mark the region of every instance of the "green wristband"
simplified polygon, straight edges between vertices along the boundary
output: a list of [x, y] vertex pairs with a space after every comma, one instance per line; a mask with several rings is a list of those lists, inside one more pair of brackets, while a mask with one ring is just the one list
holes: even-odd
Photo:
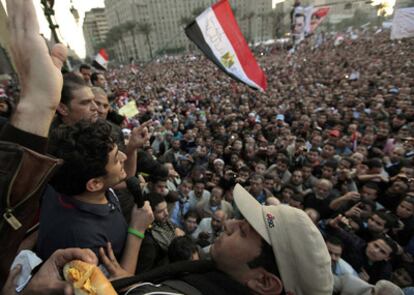
[[128, 233], [129, 233], [141, 239], [144, 239], [145, 236], [144, 233], [141, 232], [130, 227], [128, 229]]

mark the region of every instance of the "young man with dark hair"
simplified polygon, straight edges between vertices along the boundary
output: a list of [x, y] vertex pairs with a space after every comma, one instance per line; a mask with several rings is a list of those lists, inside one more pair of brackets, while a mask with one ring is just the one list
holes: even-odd
[[176, 237], [171, 243], [168, 249], [168, 257], [170, 262], [185, 261], [195, 261], [200, 259], [198, 249], [196, 243], [188, 236], [183, 236], [179, 237]]
[[182, 229], [185, 233], [187, 235], [191, 235], [194, 233], [198, 226], [199, 220], [200, 219], [196, 211], [194, 210], [189, 210], [184, 216], [183, 224]]
[[90, 77], [91, 79], [91, 74], [92, 70], [90, 65], [86, 64], [81, 64], [79, 68], [79, 71], [82, 76], [84, 81], [85, 81], [89, 86], [91, 82]]
[[[262, 206], [240, 186], [236, 185], [233, 198], [246, 220], [232, 221], [226, 224], [224, 233], [214, 245], [211, 252], [215, 265], [210, 264], [210, 269], [202, 275], [198, 274], [181, 277], [183, 282], [205, 294], [244, 294], [252, 292], [259, 294], [279, 294], [284, 291], [298, 295], [332, 295], [332, 276], [330, 272], [330, 259], [322, 238], [318, 230], [310, 221], [304, 212], [285, 206]], [[53, 114], [51, 112], [59, 102], [58, 95], [61, 85], [61, 77], [59, 71], [65, 56], [65, 50], [55, 48], [50, 58], [43, 40], [38, 34], [38, 28], [34, 6], [29, 2], [18, 0], [6, 0], [11, 26], [11, 36], [14, 43], [15, 56], [27, 56], [26, 48], [29, 43], [36, 58], [29, 58], [31, 71], [26, 71], [29, 65], [22, 63], [17, 63], [24, 89], [23, 93], [32, 97], [22, 97], [18, 113], [11, 121], [15, 130], [40, 137], [46, 137]], [[78, 249], [65, 249], [52, 256], [33, 277], [23, 294], [73, 292], [72, 288], [63, 282], [61, 272], [63, 265], [73, 259], [79, 259], [92, 263], [97, 263], [91, 252]], [[85, 180], [89, 188], [99, 188], [101, 184], [111, 183], [113, 179], [105, 179], [105, 175], [98, 175], [94, 181]], [[269, 260], [275, 260], [281, 279], [277, 277], [277, 270], [268, 271], [265, 263]], [[37, 108], [44, 117], [34, 126], [30, 120]], [[113, 160], [113, 154], [108, 156], [111, 168], [118, 167], [113, 173], [117, 175], [123, 173], [118, 164], [110, 161]], [[263, 252], [265, 259], [261, 259], [262, 263], [249, 266], [256, 258], [261, 257]], [[50, 73], [48, 79], [36, 79], [39, 73]], [[139, 287], [134, 286], [128, 294], [139, 294]], [[20, 269], [15, 268], [11, 277], [10, 285]], [[106, 262], [119, 266], [116, 261], [107, 259]], [[197, 271], [196, 265], [191, 265], [191, 271]], [[110, 153], [116, 152], [116, 146]], [[157, 284], [150, 287], [157, 288]]]
[[394, 232], [390, 233], [396, 240], [401, 246], [406, 246], [414, 234], [414, 197], [408, 196], [402, 200], [398, 206], [395, 211], [396, 215], [404, 226], [395, 230]]
[[93, 86], [102, 88], [104, 91], [106, 86], [106, 81], [105, 77], [102, 73], [96, 72], [95, 72], [90, 76], [90, 80]]
[[82, 121], [72, 126], [63, 125], [57, 129], [53, 140], [57, 149], [52, 152], [57, 156], [65, 161], [51, 181], [52, 187], [48, 186], [43, 196], [40, 217], [40, 224], [37, 245], [37, 253], [43, 259], [47, 259], [55, 251], [62, 248], [75, 247], [88, 248], [97, 253], [100, 247], [106, 247], [107, 242], [111, 242], [116, 257], [120, 259], [124, 269], [135, 270], [138, 253], [142, 240], [132, 235], [128, 235], [130, 230], [144, 232], [147, 226], [152, 220], [152, 212], [148, 203], [141, 209], [134, 208], [129, 228], [123, 216], [118, 199], [111, 188], [124, 180], [127, 175], [124, 169], [125, 154], [121, 152], [111, 137], [111, 128], [107, 123], [100, 121], [92, 123]]
[[393, 240], [386, 236], [381, 236], [369, 242], [368, 243], [353, 233], [345, 230], [341, 228], [341, 224], [347, 223], [343, 216], [339, 215], [329, 221], [328, 234], [338, 236], [343, 242], [345, 246], [344, 258], [359, 274], [360, 278], [372, 284], [373, 284], [382, 279], [390, 279], [392, 269], [391, 264], [389, 261], [393, 254], [397, 252], [397, 245]]
[[169, 219], [169, 215], [167, 207], [167, 203], [163, 195], [155, 192], [152, 192], [145, 197], [149, 200], [154, 216], [154, 221], [151, 227], [147, 229], [140, 251], [140, 257], [137, 268], [137, 272], [144, 272], [152, 269], [156, 267], [168, 264], [168, 248], [175, 237], [184, 235], [184, 232], [175, 226]]
[[359, 276], [358, 275], [354, 269], [347, 262], [341, 258], [344, 249], [344, 245], [342, 241], [337, 237], [333, 236], [329, 236], [325, 241], [327, 246], [327, 248], [331, 258], [332, 272], [333, 274], [338, 276], [343, 275], [350, 274], [355, 276]]

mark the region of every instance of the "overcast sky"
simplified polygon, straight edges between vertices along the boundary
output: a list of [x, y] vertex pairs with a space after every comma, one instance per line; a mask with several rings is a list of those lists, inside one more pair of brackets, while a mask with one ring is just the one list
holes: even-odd
[[[56, 20], [59, 26], [59, 30], [64, 43], [69, 45], [81, 58], [85, 58], [85, 46], [82, 27], [85, 11], [88, 11], [93, 8], [98, 7], [104, 7], [104, 0], [72, 0], [74, 7], [78, 10], [80, 17], [78, 25], [70, 11], [71, 4], [69, 0], [55, 0], [54, 8]], [[48, 38], [50, 38], [50, 29], [42, 10], [40, 0], [33, 0], [34, 2], [39, 21], [41, 33], [42, 33]], [[279, 2], [283, 2], [285, 0], [272, 0], [274, 5]], [[4, 4], [5, 0], [0, 0]]]
[[[78, 10], [80, 18], [78, 25], [70, 11], [71, 4], [69, 0], [55, 0], [54, 8], [56, 21], [59, 26], [60, 34], [65, 44], [68, 44], [81, 58], [85, 58], [85, 47], [82, 29], [82, 25], [84, 17], [85, 11], [88, 11], [93, 8], [98, 7], [104, 7], [104, 0], [72, 0], [74, 7]], [[50, 30], [42, 9], [41, 7], [40, 0], [33, 0], [34, 2], [40, 26], [40, 31], [48, 38], [50, 38]], [[5, 0], [1, 0], [3, 4], [5, 4]]]

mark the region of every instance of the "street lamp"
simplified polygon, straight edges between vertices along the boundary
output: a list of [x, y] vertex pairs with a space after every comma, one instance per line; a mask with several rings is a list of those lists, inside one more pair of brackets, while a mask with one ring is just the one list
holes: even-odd
[[49, 24], [49, 27], [51, 30], [52, 35], [55, 43], [60, 43], [59, 36], [58, 38], [57, 31], [58, 26], [51, 17], [54, 16], [54, 12], [55, 13], [53, 9], [54, 4], [54, 0], [41, 0], [41, 5], [42, 3], [44, 13], [47, 20]]

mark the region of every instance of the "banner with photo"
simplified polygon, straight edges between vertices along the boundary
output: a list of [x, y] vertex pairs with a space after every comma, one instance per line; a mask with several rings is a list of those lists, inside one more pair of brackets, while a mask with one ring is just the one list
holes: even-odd
[[397, 9], [396, 11], [392, 22], [391, 35], [391, 39], [398, 39], [405, 38], [414, 37], [414, 7], [409, 7], [411, 8], [407, 8]]

